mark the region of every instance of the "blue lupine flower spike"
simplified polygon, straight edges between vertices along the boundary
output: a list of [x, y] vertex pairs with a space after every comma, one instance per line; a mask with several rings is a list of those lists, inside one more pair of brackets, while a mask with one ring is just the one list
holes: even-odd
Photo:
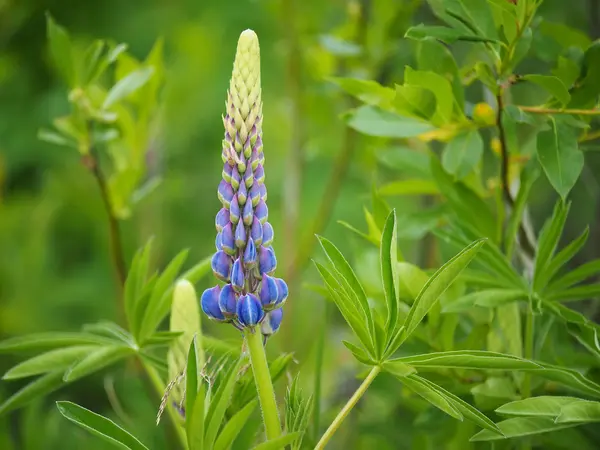
[[227, 97], [226, 112], [223, 121], [225, 131], [222, 143], [222, 179], [217, 190], [217, 195], [222, 205], [216, 216], [215, 223], [217, 234], [215, 245], [217, 250], [212, 259], [211, 264], [215, 277], [226, 284], [208, 289], [201, 296], [201, 308], [211, 319], [221, 322], [229, 322], [242, 331], [247, 328], [261, 332], [265, 338], [278, 331], [282, 318], [281, 308], [288, 295], [288, 288], [283, 280], [272, 276], [278, 263], [272, 246], [274, 235], [272, 224], [268, 222], [267, 191], [265, 184], [265, 162], [262, 137], [262, 106], [260, 80], [260, 60], [258, 38], [252, 30], [246, 30], [240, 36]]

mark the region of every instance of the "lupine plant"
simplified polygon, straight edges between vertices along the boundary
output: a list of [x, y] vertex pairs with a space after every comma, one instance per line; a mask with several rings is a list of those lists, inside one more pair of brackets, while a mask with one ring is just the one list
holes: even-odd
[[[403, 44], [416, 46], [414, 65], [405, 67], [402, 82], [390, 88], [376, 80], [336, 76], [325, 81], [344, 92], [344, 105], [353, 107], [341, 117], [349, 133], [338, 164], [349, 164], [353, 140], [366, 139], [365, 152], [374, 152], [376, 178], [370, 193], [372, 209], [364, 208], [367, 232], [340, 220], [340, 227], [364, 246], [353, 264], [322, 231], [322, 216], [308, 230], [317, 233], [301, 241], [289, 276], [276, 277], [275, 235], [267, 206], [268, 136], [263, 149], [263, 102], [258, 34], [248, 29], [239, 36], [223, 117], [220, 181], [215, 194], [222, 207], [202, 212], [214, 218], [215, 233], [197, 238], [214, 240], [215, 251], [180, 274], [188, 250], [158, 265], [152, 238], [126, 263], [121, 231], [139, 203], [161, 180], [149, 167], [153, 152], [163, 130], [161, 97], [164, 74], [161, 39], [143, 62], [131, 56], [124, 45], [97, 40], [82, 50], [73, 44], [67, 31], [47, 16], [48, 40], [52, 62], [66, 84], [70, 113], [54, 120], [54, 130], [40, 130], [41, 139], [75, 150], [96, 183], [108, 218], [111, 256], [116, 275], [118, 320], [83, 325], [81, 332], [55, 332], [16, 337], [0, 342], [0, 352], [40, 352], [7, 371], [4, 380], [38, 377], [0, 404], [0, 415], [14, 411], [73, 382], [126, 360], [133, 377], [146, 379], [158, 431], [167, 431], [162, 447], [151, 432], [131, 431], [119, 402], [110, 394], [115, 420], [67, 400], [55, 403], [62, 416], [113, 446], [130, 449], [181, 448], [190, 450], [368, 448], [514, 449], [592, 447], [599, 434], [585, 425], [600, 421], [599, 340], [593, 309], [568, 307], [564, 303], [598, 298], [599, 285], [585, 282], [600, 273], [600, 262], [573, 263], [589, 236], [588, 229], [566, 245], [560, 245], [570, 209], [568, 197], [584, 169], [584, 146], [598, 137], [594, 117], [600, 114], [600, 56], [598, 43], [570, 36], [571, 45], [560, 46], [551, 75], [524, 73], [519, 63], [530, 54], [535, 36], [560, 41], [564, 28], [551, 28], [538, 14], [540, 0], [429, 0], [430, 11], [444, 24], [405, 26]], [[311, 356], [275, 352], [280, 329], [293, 325], [294, 313], [281, 325], [287, 298], [297, 312], [308, 295], [321, 301], [326, 321], [315, 344], [314, 385], [305, 381]], [[349, 12], [349, 24], [357, 24], [356, 45], [347, 42], [349, 25], [321, 44], [346, 65], [345, 57], [368, 54], [374, 60], [384, 44], [369, 32], [367, 18], [388, 23], [391, 7], [366, 11], [371, 2], [364, 2], [358, 12]], [[336, 341], [329, 325], [337, 321], [343, 322], [343, 347], [353, 359], [351, 391], [338, 398], [324, 395], [321, 384], [326, 341]], [[530, 218], [532, 191], [542, 172], [558, 196], [553, 212], [540, 229]], [[415, 265], [405, 248], [416, 227], [426, 245], [420, 250], [443, 263]], [[430, 209], [419, 216], [390, 205], [396, 196], [425, 198]], [[314, 256], [313, 276], [322, 284], [293, 282], [317, 243], [323, 250]], [[543, 105], [523, 106], [517, 86], [538, 85]], [[374, 438], [362, 440], [360, 415], [382, 421]], [[483, 92], [475, 105], [466, 100], [466, 86]], [[381, 403], [370, 404], [379, 394], [394, 408], [381, 414]], [[213, 337], [213, 331], [234, 334], [233, 340]], [[345, 374], [335, 372], [336, 385], [342, 383]], [[414, 12], [419, 3], [400, 6]], [[211, 270], [217, 282], [203, 279]], [[198, 196], [215, 197], [213, 189]], [[198, 297], [195, 284], [204, 283]]]

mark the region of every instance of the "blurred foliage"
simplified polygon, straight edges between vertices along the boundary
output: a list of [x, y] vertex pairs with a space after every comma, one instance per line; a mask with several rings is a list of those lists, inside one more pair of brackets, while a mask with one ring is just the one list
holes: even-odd
[[[214, 213], [220, 207], [215, 193], [220, 177], [223, 103], [237, 36], [244, 28], [254, 28], [261, 40], [265, 139], [271, 220], [278, 233], [274, 243], [284, 276], [295, 281], [281, 333], [269, 341], [269, 353], [295, 352], [279, 366], [300, 375], [286, 396], [295, 407], [285, 420], [305, 422], [307, 403], [315, 408], [302, 444], [311, 448], [359, 383], [355, 377], [363, 368], [342, 343], [353, 335], [322, 294], [317, 272], [307, 264], [312, 256], [324, 262], [313, 233], [329, 236], [349, 259], [368, 297], [383, 306], [378, 244], [391, 206], [396, 208], [401, 301], [410, 308], [430, 274], [469, 242], [487, 236], [491, 242], [479, 266], [452, 285], [403, 349], [401, 356], [440, 351], [485, 349], [522, 356], [526, 309], [522, 292], [492, 292], [498, 266], [485, 273], [496, 244], [507, 256], [504, 277], [521, 284], [521, 273], [513, 269], [516, 237], [520, 220], [502, 229], [508, 215], [502, 201], [500, 169], [502, 147], [496, 127], [496, 75], [522, 77], [510, 87], [504, 123], [510, 156], [506, 174], [514, 193], [525, 191], [527, 231], [543, 240], [539, 231], [555, 210], [547, 259], [548, 264], [589, 225], [588, 241], [563, 261], [565, 272], [587, 266], [592, 278], [598, 271], [584, 264], [599, 257], [600, 228], [598, 119], [577, 115], [551, 122], [510, 105], [541, 105], [548, 108], [593, 108], [597, 103], [597, 38], [600, 34], [599, 1], [544, 0], [531, 27], [531, 35], [512, 24], [509, 9], [496, 0], [487, 32], [502, 34], [485, 38], [509, 40], [524, 31], [509, 63], [496, 68], [471, 32], [439, 12], [443, 2], [412, 0], [259, 1], [223, 2], [69, 2], [26, 0], [0, 2], [0, 331], [2, 339], [43, 332], [79, 332], [84, 324], [120, 320], [109, 224], [93, 169], [96, 163], [106, 171], [107, 191], [123, 237], [125, 266], [153, 235], [149, 266], [162, 272], [182, 248], [190, 249], [181, 271], [189, 273], [214, 249]], [[153, 426], [161, 399], [133, 359], [81, 380], [0, 419], [0, 449], [101, 449], [106, 445], [62, 419], [53, 401], [69, 400], [113, 419], [151, 448], [173, 448], [176, 437], [167, 425]], [[480, 430], [470, 421], [458, 422], [385, 374], [378, 377], [335, 436], [331, 448], [449, 449], [490, 448], [468, 440]], [[598, 290], [569, 291], [572, 285], [547, 274], [535, 283], [536, 359], [576, 370], [570, 380], [582, 372], [593, 382], [600, 380], [597, 344]], [[521, 398], [522, 373], [472, 373], [459, 368], [429, 371], [426, 377], [500, 421], [495, 408]], [[537, 448], [594, 448], [600, 437], [593, 424], [541, 434], [533, 442]], [[47, 33], [61, 34], [60, 28], [46, 27], [47, 11], [68, 32], [74, 49], [69, 69], [53, 63], [65, 51], [48, 45]], [[558, 133], [571, 154], [542, 162], [537, 178], [523, 169], [534, 154], [552, 149], [552, 136]], [[236, 332], [202, 321], [214, 353], [232, 351], [227, 345]], [[574, 395], [556, 375], [553, 379], [533, 378], [531, 389], [538, 395]], [[106, 100], [110, 87], [134, 73], [141, 91]], [[232, 448], [249, 448], [259, 418], [255, 410]], [[5, 400], [27, 383], [17, 380], [0, 383], [0, 397]], [[3, 374], [24, 358], [3, 352], [0, 367]], [[249, 405], [248, 392], [228, 407], [228, 419]], [[554, 206], [559, 193], [571, 201], [569, 212]], [[432, 26], [451, 26], [434, 35], [446, 44], [428, 39]], [[110, 61], [120, 42], [127, 43], [126, 53]], [[107, 61], [106, 69], [90, 70], [90, 61]], [[199, 276], [193, 280], [199, 290], [213, 283]], [[497, 449], [523, 444], [520, 439], [495, 444]], [[183, 367], [165, 367], [163, 382]], [[547, 303], [567, 298], [585, 301], [567, 305]], [[574, 173], [564, 178], [559, 170], [567, 163]], [[251, 378], [235, 388], [248, 391]], [[282, 400], [287, 386], [275, 384]], [[100, 157], [89, 162], [96, 146]], [[313, 396], [302, 399], [300, 388]]]

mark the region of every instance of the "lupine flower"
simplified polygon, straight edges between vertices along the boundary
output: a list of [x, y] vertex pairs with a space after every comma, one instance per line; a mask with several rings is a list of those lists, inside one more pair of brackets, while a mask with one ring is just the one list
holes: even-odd
[[252, 30], [245, 30], [239, 38], [226, 104], [227, 110], [223, 120], [225, 131], [222, 150], [223, 169], [222, 178], [217, 190], [217, 195], [223, 206], [216, 215], [215, 223], [217, 234], [215, 242], [216, 252], [212, 259], [212, 269], [217, 279], [226, 283], [206, 290], [201, 297], [202, 310], [213, 320], [231, 323], [240, 330], [259, 326], [262, 334], [267, 337], [278, 331], [282, 318], [281, 307], [287, 298], [288, 288], [284, 280], [272, 276], [277, 266], [277, 260], [272, 246], [274, 235], [273, 226], [268, 222], [267, 193], [265, 182], [265, 162], [262, 140], [262, 106], [260, 82], [260, 59], [258, 38]]

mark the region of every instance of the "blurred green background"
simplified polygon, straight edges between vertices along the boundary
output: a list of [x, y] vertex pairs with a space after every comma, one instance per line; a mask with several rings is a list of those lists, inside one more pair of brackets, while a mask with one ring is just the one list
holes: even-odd
[[[261, 41], [264, 113], [264, 135], [270, 216], [276, 232], [275, 245], [281, 276], [290, 272], [303, 283], [315, 282], [306, 246], [328, 183], [339, 189], [326, 213], [319, 216], [325, 226], [318, 231], [333, 238], [344, 251], [354, 255], [358, 271], [368, 275], [376, 252], [335, 222], [340, 219], [364, 229], [363, 206], [369, 204], [371, 183], [394, 176], [392, 171], [377, 162], [378, 141], [348, 131], [339, 116], [352, 105], [327, 76], [372, 77], [387, 85], [401, 81], [404, 65], [412, 62], [414, 44], [401, 38], [409, 25], [434, 20], [424, 2], [413, 0], [292, 0], [216, 1], [212, 0], [82, 1], [0, 0], [0, 338], [51, 330], [78, 330], [83, 323], [115, 318], [115, 283], [110, 261], [106, 215], [93, 177], [83, 168], [77, 152], [37, 140], [37, 131], [68, 110], [66, 90], [49, 64], [44, 15], [47, 10], [83, 45], [98, 37], [128, 43], [131, 53], [143, 59], [159, 36], [164, 36], [167, 81], [163, 96], [164, 117], [160, 138], [153, 146], [148, 170], [162, 177], [162, 184], [136, 207], [131, 218], [122, 223], [127, 259], [151, 236], [155, 236], [155, 264], [161, 266], [183, 248], [191, 248], [187, 267], [212, 253], [214, 246], [214, 215], [220, 206], [215, 193], [221, 176], [220, 142], [223, 135], [221, 118], [238, 35], [245, 28], [255, 29]], [[109, 411], [118, 397], [131, 430], [157, 448], [169, 448], [169, 437], [152, 425], [159, 401], [147, 397], [141, 380], [131, 368], [123, 367], [110, 378], [100, 375], [85, 379], [52, 396], [52, 400], [69, 398], [98, 412]], [[103, 443], [92, 440], [61, 419], [49, 399], [0, 420], [0, 449], [104, 448]], [[389, 399], [398, 386], [383, 376], [363, 406], [370, 413], [353, 415], [340, 434], [340, 442], [361, 435], [360, 448], [410, 448], [413, 437], [407, 432], [404, 444], [392, 447], [382, 437], [411, 424], [397, 401]], [[300, 364], [311, 367], [316, 324], [326, 319], [324, 299], [299, 285], [286, 308], [283, 330], [273, 341], [272, 350], [294, 351]], [[585, 160], [587, 167], [573, 194], [574, 206], [565, 238], [572, 238], [586, 223], [594, 224], [586, 258], [599, 255], [598, 152]], [[331, 316], [325, 362], [324, 390], [329, 407], [340, 402], [353, 391], [355, 364], [340, 342], [345, 328]], [[546, 0], [539, 13], [546, 19], [568, 25], [596, 38], [600, 32], [597, 0]], [[400, 229], [401, 247], [408, 260], [428, 268], [439, 264], [443, 257], [428, 258], [421, 250], [423, 233]], [[539, 223], [551, 209], [554, 200], [547, 185], [538, 186], [533, 218]], [[419, 199], [390, 199], [403, 216], [424, 207]], [[209, 334], [235, 338], [233, 329], [206, 324]], [[5, 397], [19, 388], [20, 382], [0, 383], [0, 397]], [[13, 356], [1, 355], [1, 373], [18, 361]], [[528, 70], [548, 70], [543, 58], [533, 59]], [[481, 91], [468, 91], [472, 103], [482, 100]], [[298, 254], [302, 255], [301, 267], [290, 266]], [[463, 433], [468, 436], [474, 428], [465, 422]], [[202, 288], [213, 281], [205, 278]]]

